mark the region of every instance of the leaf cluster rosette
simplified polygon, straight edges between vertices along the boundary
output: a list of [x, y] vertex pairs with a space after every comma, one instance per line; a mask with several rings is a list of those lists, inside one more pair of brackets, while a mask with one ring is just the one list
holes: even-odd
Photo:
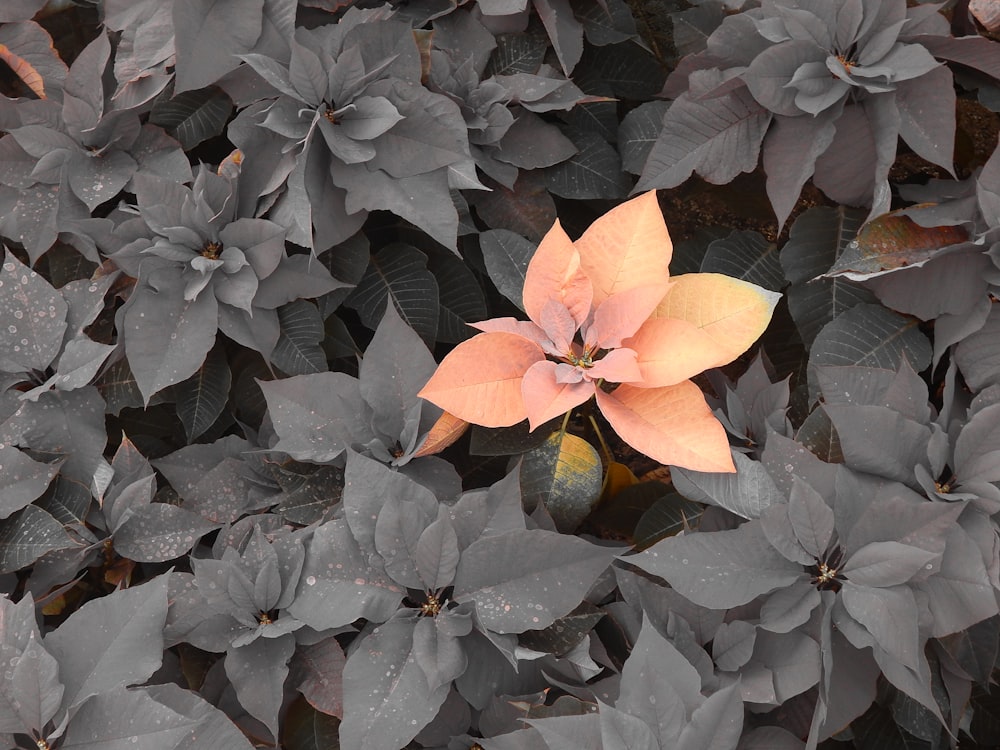
[[[510, 426], [527, 418], [531, 430], [593, 398], [618, 435], [633, 447], [661, 462], [705, 470], [734, 471], [724, 430], [690, 378], [704, 370], [730, 362], [749, 347], [766, 327], [779, 295], [750, 283], [717, 274], [686, 274], [671, 279], [668, 269], [673, 246], [653, 191], [618, 206], [594, 222], [578, 240], [572, 241], [557, 221], [537, 249], [528, 266], [523, 289], [523, 305], [530, 321], [504, 317], [472, 324], [483, 332], [458, 345], [443, 361], [419, 394], [462, 420], [490, 427]], [[601, 387], [605, 384], [621, 384], [610, 392]]]
[[456, 248], [458, 215], [448, 192], [453, 188], [481, 189], [470, 154], [467, 129], [457, 106], [448, 98], [421, 85], [421, 56], [409, 24], [391, 17], [391, 11], [351, 9], [337, 22], [313, 29], [297, 28], [289, 44], [289, 56], [279, 59], [256, 53], [241, 56], [275, 94], [246, 107], [230, 127], [231, 138], [244, 150], [272, 149], [276, 156], [254, 167], [256, 186], [271, 184], [267, 197], [271, 217], [289, 227], [289, 240], [306, 247], [323, 249], [342, 241], [358, 230], [371, 210], [389, 210], [405, 218], [448, 247]]
[[951, 73], [938, 59], [958, 61], [995, 76], [1000, 47], [979, 36], [952, 38], [946, 20], [927, 5], [907, 8], [904, 0], [766, 0], [759, 6], [728, 17], [709, 35], [704, 50], [683, 59], [668, 81], [663, 93], [675, 99], [664, 116], [662, 130], [644, 168], [640, 187], [675, 187], [694, 171], [716, 184], [728, 182], [741, 172], [754, 169], [760, 156], [767, 176], [767, 193], [782, 226], [810, 176], [827, 195], [840, 203], [871, 206], [875, 216], [889, 208], [888, 172], [896, 157], [897, 138], [901, 138], [920, 156], [952, 173], [956, 97]]
[[309, 542], [297, 594], [288, 613], [318, 631], [341, 629], [362, 618], [367, 622], [349, 652], [343, 673], [345, 699], [340, 741], [350, 747], [402, 747], [435, 717], [453, 686], [471, 704], [481, 709], [487, 701], [478, 678], [462, 679], [474, 665], [502, 662], [501, 672], [521, 669], [516, 634], [544, 629], [570, 613], [617, 555], [619, 550], [555, 532], [527, 526], [515, 472], [485, 490], [465, 492], [452, 505], [440, 503], [427, 488], [371, 459], [352, 452], [347, 455], [342, 506], [335, 517], [316, 528]]
[[126, 304], [119, 313], [126, 355], [146, 402], [157, 391], [190, 377], [199, 367], [214, 344], [217, 330], [269, 359], [278, 341], [280, 330], [278, 307], [303, 297], [316, 297], [340, 285], [323, 266], [307, 255], [286, 255], [285, 228], [270, 220], [241, 215], [238, 195], [240, 154], [236, 154], [216, 171], [202, 164], [190, 186], [152, 177], [135, 179], [138, 218], [123, 221], [115, 232], [121, 246], [110, 256], [115, 265], [137, 280]]

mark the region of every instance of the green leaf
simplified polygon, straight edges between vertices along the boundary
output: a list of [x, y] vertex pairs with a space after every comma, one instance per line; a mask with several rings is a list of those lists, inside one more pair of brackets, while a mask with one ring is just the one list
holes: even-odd
[[542, 62], [549, 43], [543, 36], [525, 33], [507, 33], [497, 35], [495, 48], [483, 77], [521, 73], [535, 74]]
[[48, 513], [35, 505], [29, 505], [0, 523], [0, 572], [7, 573], [19, 570], [33, 563], [44, 554], [56, 550], [66, 549], [76, 546], [61, 524]]
[[545, 172], [547, 186], [552, 193], [565, 198], [578, 199], [619, 199], [627, 197], [632, 183], [623, 172], [620, 158], [616, 150], [595, 132], [576, 132], [572, 138], [579, 151], [568, 159], [548, 168]]
[[584, 601], [568, 614], [557, 619], [545, 629], [525, 631], [519, 635], [518, 641], [520, 645], [540, 652], [562, 656], [569, 653], [580, 644], [587, 635], [604, 616], [604, 612], [591, 603]]
[[417, 662], [413, 621], [396, 618], [375, 628], [348, 659], [343, 672], [344, 714], [340, 729], [340, 739], [343, 746], [365, 750], [404, 747], [425, 726], [432, 720], [448, 695], [450, 684], [443, 684], [432, 690], [424, 672]]
[[434, 343], [438, 328], [439, 309], [437, 283], [433, 275], [427, 268], [427, 256], [412, 246], [400, 244], [390, 244], [372, 256], [367, 270], [353, 292], [347, 298], [343, 304], [356, 310], [366, 326], [374, 331], [383, 316], [387, 300], [391, 299], [402, 319], [430, 345]]
[[685, 497], [698, 503], [718, 506], [747, 519], [759, 517], [763, 509], [775, 503], [782, 502], [786, 499], [762, 464], [734, 450], [732, 454], [737, 473], [700, 472], [680, 467], [672, 467], [671, 475], [676, 489]]
[[321, 463], [330, 461], [356, 442], [366, 442], [371, 437], [366, 418], [368, 408], [362, 398], [357, 380], [343, 373], [325, 372], [288, 378], [259, 384], [264, 394], [273, 425], [280, 440], [272, 449], [287, 453], [297, 460]]
[[184, 689], [172, 683], [148, 686], [143, 690], [158, 703], [197, 723], [173, 750], [197, 750], [202, 747], [221, 748], [228, 750], [252, 750], [252, 744], [228, 716], [193, 691]]
[[232, 684], [240, 703], [251, 715], [265, 724], [276, 739], [279, 735], [278, 716], [284, 697], [284, 684], [289, 671], [288, 664], [295, 650], [295, 637], [287, 633], [276, 638], [260, 637], [245, 646], [228, 649], [225, 664], [226, 675]]
[[437, 253], [429, 257], [428, 268], [433, 273], [439, 289], [439, 308], [438, 329], [435, 335], [438, 341], [449, 343], [457, 343], [466, 339], [476, 332], [466, 324], [483, 320], [488, 317], [486, 301], [478, 282], [466, 263], [452, 254]]
[[178, 558], [190, 551], [203, 535], [216, 528], [217, 524], [209, 521], [197, 514], [178, 506], [157, 502], [135, 509], [114, 533], [114, 548], [122, 557], [139, 562], [162, 562]]
[[42, 735], [47, 722], [54, 718], [60, 707], [64, 690], [58, 678], [58, 665], [54, 657], [44, 649], [36, 632], [29, 631], [26, 635], [29, 642], [17, 658], [12, 670], [4, 675], [5, 679], [0, 684], [0, 726], [4, 732], [26, 733], [30, 730]]
[[[657, 499], [642, 515], [636, 525], [632, 536], [636, 548], [641, 551], [648, 548], [660, 540], [677, 534], [692, 527], [697, 527], [697, 523], [704, 511], [704, 506], [675, 492], [671, 492]], [[641, 483], [637, 488], [650, 483]]]
[[648, 157], [637, 190], [677, 187], [695, 172], [712, 184], [724, 184], [732, 181], [739, 173], [752, 171], [757, 165], [761, 144], [773, 115], [755, 100], [745, 88], [713, 98], [697, 99], [685, 92], [673, 102], [664, 119], [664, 126]]
[[621, 154], [623, 170], [637, 175], [642, 172], [649, 154], [659, 135], [664, 117], [670, 102], [660, 101], [646, 101], [630, 111], [621, 122], [618, 132], [618, 146]]
[[43, 494], [60, 469], [60, 463], [48, 464], [36, 461], [12, 445], [3, 445], [0, 449], [0, 519], [6, 518], [15, 512], [22, 509]]
[[777, 244], [769, 241], [756, 231], [734, 231], [727, 237], [710, 243], [701, 265], [700, 272], [707, 273], [718, 273], [759, 285], [773, 291], [780, 291], [785, 285], [785, 280], [778, 254]]
[[240, 65], [239, 55], [251, 52], [262, 31], [264, 0], [175, 0], [172, 13], [176, 51], [176, 89], [181, 92], [214, 84], [225, 74]]
[[[59, 660], [60, 678], [65, 686], [64, 707], [69, 708], [83, 704], [90, 696], [100, 696], [116, 689], [143, 683], [160, 667], [163, 651], [163, 629], [167, 612], [167, 576], [163, 575], [143, 585], [114, 592], [85, 603], [45, 638], [45, 647]], [[118, 713], [124, 718], [130, 713], [119, 704]]]
[[786, 559], [768, 542], [758, 521], [753, 520], [732, 530], [691, 533], [664, 539], [638, 555], [629, 557], [628, 561], [645, 571], [664, 578], [678, 592], [696, 604], [715, 609], [724, 609], [748, 603], [758, 596], [792, 584], [805, 575], [801, 566]]
[[811, 348], [809, 362], [810, 370], [823, 365], [849, 366], [854, 365], [898, 371], [904, 357], [914, 371], [919, 372], [930, 365], [932, 352], [928, 339], [918, 328], [919, 320], [902, 316], [875, 304], [861, 304], [853, 307], [826, 324], [818, 334]]
[[599, 454], [589, 443], [577, 436], [564, 432], [554, 432], [541, 446], [532, 449], [523, 455], [520, 474], [522, 497], [527, 508], [533, 508], [539, 503], [543, 504], [555, 523], [558, 530], [564, 533], [572, 533], [589, 514], [600, 498], [603, 468]]
[[455, 576], [453, 597], [457, 602], [470, 601], [475, 603], [480, 620], [487, 628], [498, 633], [512, 633], [545, 628], [577, 606], [597, 578], [618, 554], [617, 549], [594, 545], [580, 538], [534, 528], [481, 537], [464, 550]]
[[298, 698], [289, 708], [283, 723], [281, 741], [282, 747], [288, 750], [339, 750], [339, 719], [316, 710], [304, 700]]
[[176, 747], [200, 723], [197, 719], [182, 715], [159, 703], [142, 690], [129, 690], [120, 687], [97, 694], [81, 706], [73, 716], [64, 736], [57, 746], [70, 750], [159, 750]]
[[479, 234], [480, 244], [487, 271], [497, 290], [523, 311], [522, 291], [527, 267], [535, 252], [537, 246], [517, 233], [504, 229], [490, 229]]
[[841, 446], [839, 436], [829, 414], [822, 404], [818, 404], [803, 422], [795, 436], [795, 440], [809, 449], [812, 453], [825, 462], [830, 463], [844, 463], [844, 457]]
[[323, 321], [315, 305], [305, 300], [299, 299], [277, 308], [280, 330], [277, 342], [271, 354], [271, 362], [288, 375], [301, 375], [324, 372], [328, 370], [325, 352], [320, 345], [325, 333]]
[[191, 376], [197, 371], [215, 342], [218, 320], [218, 304], [210, 289], [205, 290], [194, 300], [184, 300], [184, 280], [169, 270], [150, 274], [144, 283], [140, 280], [125, 310], [121, 332], [129, 364], [147, 407], [154, 394]]
[[67, 305], [61, 294], [57, 291], [40, 275], [20, 262], [14, 255], [5, 252], [0, 273], [0, 371], [14, 373], [33, 370], [44, 371], [59, 353], [66, 328]]
[[690, 721], [681, 734], [676, 745], [677, 750], [735, 750], [743, 727], [744, 710], [739, 683], [734, 683], [711, 695], [693, 712]]
[[192, 377], [179, 384], [174, 390], [177, 413], [184, 427], [188, 442], [192, 442], [206, 431], [215, 422], [222, 412], [228, 399], [232, 376], [225, 354], [221, 348], [215, 347], [210, 352], [201, 366]]
[[189, 151], [202, 142], [222, 133], [233, 108], [233, 102], [225, 91], [214, 85], [199, 89], [184, 91], [169, 99], [157, 101], [150, 112], [149, 122], [165, 129], [169, 134], [179, 141], [184, 151]]
[[874, 295], [858, 283], [840, 278], [818, 278], [828, 270], [856, 235], [865, 218], [865, 212], [857, 209], [817, 207], [808, 210], [798, 217], [791, 228], [789, 239], [781, 250], [780, 261], [786, 277], [792, 284], [787, 293], [789, 308], [804, 343], [809, 347], [822, 327], [846, 310], [857, 304], [876, 301]]

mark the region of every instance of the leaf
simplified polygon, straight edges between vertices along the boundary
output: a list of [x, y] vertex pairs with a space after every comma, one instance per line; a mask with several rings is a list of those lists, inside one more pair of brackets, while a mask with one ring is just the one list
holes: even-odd
[[447, 696], [450, 686], [447, 682], [431, 690], [423, 670], [419, 666], [413, 637], [414, 627], [412, 621], [394, 619], [374, 629], [351, 654], [344, 669], [344, 717], [340, 729], [341, 745], [362, 750], [405, 746], [435, 715]]
[[14, 446], [4, 445], [0, 450], [0, 519], [4, 519], [28, 505], [43, 494], [60, 469], [60, 463], [48, 464], [36, 461]]
[[[496, 35], [496, 47], [493, 51], [488, 65], [483, 77], [524, 73], [534, 74], [538, 71], [548, 47], [548, 42], [543, 35], [519, 33], [505, 33]], [[526, 0], [520, 3], [522, 10], [526, 5]]]
[[906, 267], [921, 266], [934, 257], [944, 248], [965, 242], [969, 239], [968, 231], [959, 225], [928, 227], [920, 226], [905, 214], [891, 213], [879, 216], [864, 224], [855, 238], [847, 246], [827, 273], [826, 277], [845, 276], [853, 280], [864, 280]]
[[179, 384], [174, 390], [177, 414], [183, 424], [188, 442], [192, 442], [212, 426], [222, 413], [228, 400], [232, 379], [230, 368], [221, 348], [215, 347], [208, 354], [205, 360], [193, 376]]
[[631, 182], [622, 171], [621, 159], [617, 151], [598, 134], [590, 132], [575, 132], [572, 139], [578, 150], [572, 156], [550, 167], [545, 171], [546, 183], [553, 194], [569, 199], [620, 199], [628, 194]]
[[701, 693], [701, 678], [697, 670], [681, 653], [673, 643], [662, 636], [644, 615], [639, 634], [622, 670], [621, 686], [617, 707], [640, 718], [654, 730], [662, 747], [672, 747], [681, 733], [688, 717], [703, 701]]
[[753, 284], [718, 274], [697, 273], [673, 277], [669, 290], [646, 325], [632, 339], [626, 339], [623, 345], [637, 350], [645, 382], [654, 385], [669, 385], [692, 376], [706, 369], [728, 363], [747, 350], [760, 336], [768, 325], [780, 295]]
[[676, 590], [694, 603], [714, 609], [724, 609], [743, 605], [758, 596], [792, 584], [803, 578], [805, 574], [801, 566], [786, 559], [768, 541], [758, 521], [750, 521], [733, 530], [689, 533], [664, 539], [640, 554], [628, 558], [629, 562], [648, 572], [663, 578]]
[[700, 273], [715, 273], [738, 279], [772, 291], [780, 291], [786, 284], [779, 260], [777, 244], [769, 241], [757, 232], [749, 231], [734, 231], [725, 238], [716, 240], [710, 243], [701, 264]]
[[598, 389], [596, 395], [598, 406], [617, 434], [627, 443], [640, 452], [664, 464], [676, 465], [700, 471], [735, 472], [725, 430], [710, 410], [700, 389], [688, 380], [675, 385], [658, 388], [640, 388], [623, 384], [610, 394]]
[[312, 707], [325, 714], [333, 716], [343, 716], [343, 694], [341, 676], [346, 660], [344, 653], [336, 639], [330, 636], [314, 644], [297, 648], [291, 667], [291, 681]]
[[636, 549], [642, 551], [664, 538], [678, 534], [696, 525], [704, 510], [704, 506], [689, 500], [677, 493], [670, 493], [658, 499], [644, 512], [635, 526], [632, 536]]
[[361, 397], [358, 381], [343, 373], [324, 372], [310, 375], [300, 375], [282, 380], [259, 383], [267, 403], [270, 416], [279, 441], [273, 448], [284, 452], [298, 460], [323, 463], [330, 461], [356, 442], [364, 442], [371, 437], [366, 427], [367, 407]]
[[264, 0], [252, 0], [248, 3], [241, 0], [175, 0], [172, 13], [176, 51], [176, 86], [178, 93], [200, 88], [216, 83], [223, 75], [236, 68], [240, 62], [238, 55], [250, 52], [261, 34]]
[[80, 389], [89, 384], [106, 360], [116, 348], [112, 345], [98, 343], [83, 335], [67, 342], [59, 358], [55, 372], [41, 385], [25, 393], [22, 398], [34, 400], [53, 387], [65, 391]]
[[60, 707], [63, 694], [63, 687], [58, 678], [58, 665], [54, 657], [41, 646], [37, 633], [30, 630], [26, 635], [27, 645], [14, 659], [13, 669], [5, 675], [6, 679], [0, 685], [5, 716], [2, 721], [4, 731], [25, 733], [29, 730], [39, 735], [43, 735], [47, 722], [54, 718]]
[[130, 367], [147, 406], [152, 396], [161, 390], [191, 377], [199, 368], [215, 342], [218, 317], [218, 307], [215, 296], [209, 291], [205, 291], [193, 300], [184, 300], [184, 281], [179, 277], [166, 271], [154, 273], [136, 287], [125, 310], [120, 334], [124, 340], [126, 353]]
[[567, 655], [582, 642], [604, 616], [604, 612], [591, 603], [584, 601], [571, 612], [563, 617], [559, 618], [546, 628], [541, 630], [529, 630], [519, 634], [518, 641], [520, 645], [536, 651], [561, 656]]
[[521, 383], [524, 374], [533, 363], [544, 360], [544, 355], [538, 345], [516, 334], [501, 332], [480, 333], [459, 344], [442, 360], [434, 374], [418, 394], [462, 420], [489, 427], [509, 426], [528, 418], [521, 392]]
[[233, 102], [225, 91], [214, 85], [199, 89], [183, 91], [168, 100], [158, 100], [150, 110], [149, 123], [162, 127], [179, 142], [185, 151], [189, 151], [202, 142], [221, 134], [233, 109]]
[[533, 0], [535, 9], [545, 27], [564, 73], [569, 76], [582, 55], [583, 49], [583, 26], [575, 17], [569, 0]]
[[659, 750], [660, 746], [649, 726], [640, 719], [603, 703], [599, 703], [599, 712], [602, 746], [606, 750]]
[[696, 99], [686, 92], [675, 100], [665, 114], [663, 128], [649, 155], [637, 188], [641, 190], [677, 187], [696, 172], [713, 185], [731, 182], [739, 173], [752, 171], [757, 165], [761, 144], [773, 115], [755, 100], [747, 90], [741, 88], [731, 93], [708, 99]]
[[838, 433], [828, 413], [822, 404], [818, 404], [803, 422], [795, 436], [795, 440], [823, 461], [829, 463], [844, 463], [844, 457]]
[[226, 675], [232, 684], [241, 705], [254, 717], [262, 722], [276, 739], [279, 735], [278, 715], [284, 699], [284, 684], [289, 671], [288, 664], [295, 650], [295, 638], [287, 633], [277, 638], [261, 637], [242, 647], [228, 649], [225, 664]]
[[300, 699], [292, 702], [283, 722], [281, 741], [284, 750], [332, 750], [339, 747], [338, 729], [340, 724], [339, 719], [332, 717], [313, 709], [309, 704]]
[[44, 644], [59, 662], [61, 680], [66, 687], [62, 706], [69, 708], [83, 704], [90, 696], [100, 696], [115, 689], [144, 683], [161, 665], [163, 649], [163, 629], [167, 612], [167, 575], [160, 575], [144, 585], [114, 592], [87, 602], [74, 611], [58, 628], [47, 635]]
[[819, 493], [803, 480], [793, 476], [793, 483], [788, 504], [788, 518], [796, 539], [805, 551], [814, 558], [823, 559], [833, 537], [835, 529], [835, 521], [834, 512]]
[[786, 276], [792, 284], [788, 291], [789, 308], [805, 344], [810, 347], [821, 327], [858, 303], [875, 302], [874, 294], [857, 283], [843, 278], [818, 278], [828, 270], [856, 235], [864, 220], [865, 213], [857, 209], [817, 207], [807, 210], [797, 218], [791, 229], [789, 239], [781, 250], [780, 260]]
[[599, 454], [591, 445], [581, 438], [564, 432], [554, 432], [543, 445], [532, 449], [523, 455], [520, 474], [522, 498], [527, 508], [533, 508], [539, 503], [543, 504], [560, 532], [571, 534], [590, 513], [600, 497], [603, 468]]
[[361, 396], [373, 410], [373, 426], [391, 439], [403, 434], [407, 415], [418, 401], [417, 393], [433, 374], [436, 366], [433, 357], [419, 337], [400, 317], [395, 307], [387, 305], [383, 317], [366, 351], [359, 368], [359, 387]]
[[841, 589], [840, 597], [847, 612], [871, 634], [875, 642], [898, 662], [915, 671], [924, 654], [921, 646], [923, 639], [918, 629], [916, 602], [912, 590], [904, 586], [897, 586], [890, 588], [874, 588], [854, 584], [848, 580]]
[[617, 555], [618, 549], [595, 546], [577, 537], [537, 529], [509, 532], [481, 537], [464, 550], [455, 576], [453, 600], [474, 602], [481, 623], [498, 634], [544, 629], [578, 605], [592, 584]]
[[437, 342], [456, 343], [470, 337], [473, 333], [468, 324], [485, 319], [488, 315], [486, 301], [477, 279], [465, 262], [451, 254], [438, 253], [430, 257], [428, 265], [435, 277], [439, 292], [439, 316], [436, 336]]
[[344, 521], [338, 519], [321, 525], [316, 531], [307, 551], [301, 579], [303, 584], [289, 610], [290, 614], [318, 631], [344, 626], [362, 617], [374, 622], [385, 622], [397, 610], [406, 592], [382, 571], [372, 566]]
[[0, 33], [0, 57], [34, 94], [41, 99], [52, 98], [59, 101], [63, 82], [67, 74], [67, 68], [58, 55], [50, 35], [42, 26], [25, 16], [4, 24]]
[[929, 342], [917, 326], [917, 322], [874, 304], [861, 304], [853, 307], [825, 325], [817, 335], [810, 352], [810, 369], [825, 365], [854, 365], [892, 370], [898, 370], [904, 358], [917, 373], [929, 366], [932, 354]]
[[480, 245], [488, 274], [498, 291], [523, 310], [522, 297], [526, 271], [537, 246], [517, 233], [504, 229], [490, 229], [479, 234]]
[[469, 423], [456, 417], [445, 410], [428, 431], [422, 445], [412, 455], [416, 458], [434, 454], [442, 451], [458, 440], [465, 432], [468, 427]]
[[303, 299], [298, 299], [282, 306], [277, 310], [280, 329], [278, 338], [270, 357], [273, 364], [288, 375], [301, 375], [325, 372], [328, 368], [325, 354], [320, 344], [324, 337], [325, 331], [322, 319], [315, 305]]
[[183, 716], [198, 722], [173, 750], [197, 750], [200, 742], [212, 747], [224, 747], [228, 750], [251, 750], [252, 746], [246, 737], [226, 714], [209, 703], [196, 693], [167, 682], [167, 684], [148, 686], [143, 690], [158, 703], [171, 709]]
[[763, 509], [775, 503], [784, 502], [785, 497], [761, 463], [753, 460], [741, 453], [732, 451], [732, 459], [736, 468], [736, 473], [699, 472], [681, 467], [673, 468], [671, 478], [678, 492], [693, 501], [718, 506], [747, 519], [758, 518]]
[[739, 686], [737, 682], [712, 694], [696, 709], [677, 742], [677, 750], [734, 750], [737, 746], [743, 726], [744, 708]]
[[114, 532], [114, 548], [122, 557], [139, 562], [162, 562], [179, 558], [189, 552], [203, 535], [217, 528], [217, 524], [203, 518], [199, 515], [183, 508], [165, 503], [154, 503], [136, 509]]
[[651, 150], [657, 139], [661, 129], [663, 119], [669, 106], [669, 102], [659, 101], [646, 101], [629, 111], [621, 121], [618, 131], [618, 146], [622, 159], [622, 168], [629, 173], [637, 175], [641, 173]]
[[58, 747], [76, 750], [160, 750], [167, 747], [174, 748], [200, 723], [197, 719], [182, 715], [153, 699], [143, 690], [126, 690], [120, 686], [100, 693], [84, 703], [73, 716]]
[[991, 306], [985, 324], [977, 331], [972, 333], [959, 342], [954, 350], [955, 360], [970, 388], [977, 392], [995, 383], [1000, 383], [1000, 329], [1000, 308]]
[[841, 569], [844, 575], [855, 584], [878, 587], [889, 587], [908, 582], [928, 564], [938, 558], [938, 554], [916, 547], [893, 541], [880, 541], [867, 544], [853, 553]]
[[67, 305], [62, 296], [46, 280], [33, 270], [25, 266], [12, 254], [5, 252], [0, 277], [0, 319], [4, 323], [0, 328], [0, 371], [13, 372], [36, 370], [44, 371], [59, 353], [66, 328]]
[[48, 513], [36, 505], [28, 505], [0, 523], [0, 572], [9, 573], [23, 568], [33, 563], [44, 554], [57, 550], [67, 549], [76, 546], [61, 524]]
[[645, 285], [667, 281], [668, 267], [672, 253], [672, 243], [654, 191], [649, 191], [618, 206], [599, 217], [574, 244], [580, 255], [580, 265], [594, 287], [594, 308], [614, 294]]
[[363, 323], [373, 331], [383, 316], [387, 300], [392, 300], [402, 318], [427, 343], [433, 345], [438, 327], [438, 287], [432, 273], [426, 269], [427, 258], [425, 254], [408, 245], [390, 244], [372, 256], [364, 275], [344, 304], [358, 311]]
[[559, 716], [527, 720], [528, 724], [538, 731], [544, 742], [544, 747], [550, 750], [602, 750], [601, 737], [600, 718], [598, 714], [581, 714], [583, 715]]

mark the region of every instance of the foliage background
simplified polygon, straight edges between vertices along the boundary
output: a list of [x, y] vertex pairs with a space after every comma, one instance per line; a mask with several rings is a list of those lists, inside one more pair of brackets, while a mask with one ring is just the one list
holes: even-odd
[[[637, 2], [618, 0], [426, 0], [385, 4], [328, 0], [6, 0], [0, 17], [0, 563], [0, 744], [13, 748], [551, 748], [988, 748], [1000, 745], [1000, 708], [995, 685], [1000, 647], [1000, 405], [998, 276], [1000, 51], [981, 3], [907, 4], [885, 0]], [[449, 349], [472, 334], [466, 323], [520, 313], [524, 271], [537, 243], [557, 218], [573, 237], [635, 192], [655, 187], [675, 246], [671, 273], [720, 272], [783, 294], [770, 326], [747, 357], [696, 380], [731, 438], [735, 475], [661, 467], [623, 445], [584, 408], [537, 430], [472, 428], [441, 453], [427, 454], [442, 412], [416, 395]]]

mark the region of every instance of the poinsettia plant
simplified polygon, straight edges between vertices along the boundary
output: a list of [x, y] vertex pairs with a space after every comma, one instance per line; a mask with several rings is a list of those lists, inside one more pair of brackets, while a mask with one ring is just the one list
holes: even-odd
[[490, 427], [510, 426], [527, 418], [531, 430], [593, 398], [604, 416], [626, 444], [658, 461], [705, 471], [735, 472], [725, 430], [709, 409], [700, 389], [689, 378], [707, 369], [727, 364], [745, 351], [765, 330], [780, 295], [748, 282], [709, 272], [669, 277], [672, 243], [653, 190], [619, 205], [595, 221], [577, 241], [571, 240], [558, 221], [549, 229], [527, 267], [523, 290], [523, 307], [530, 321], [504, 317], [472, 324], [482, 332], [457, 346], [443, 361], [419, 394], [462, 420]]

